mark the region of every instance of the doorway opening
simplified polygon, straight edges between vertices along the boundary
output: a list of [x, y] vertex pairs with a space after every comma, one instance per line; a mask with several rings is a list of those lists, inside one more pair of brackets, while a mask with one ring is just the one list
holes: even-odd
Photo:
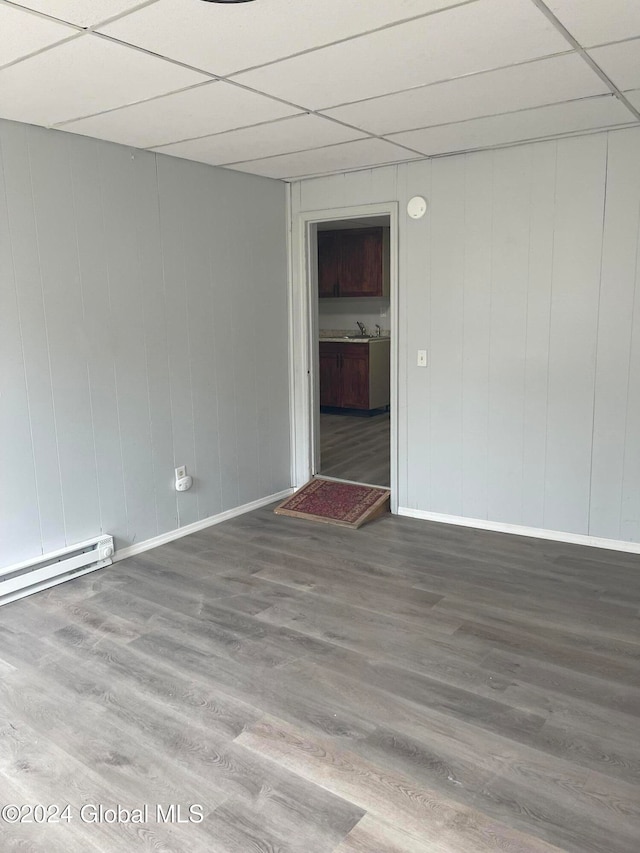
[[312, 342], [317, 367], [314, 398], [315, 462], [313, 473], [323, 477], [390, 488], [391, 484], [391, 300], [390, 215], [336, 219], [314, 223], [310, 245], [315, 253], [310, 262], [316, 284], [312, 300], [316, 314], [311, 325], [316, 337]]
[[[348, 221], [354, 228], [373, 218], [383, 217], [390, 225], [389, 243], [390, 267], [389, 297], [390, 363], [390, 475], [391, 513], [397, 512], [399, 477], [398, 452], [398, 329], [399, 325], [398, 242], [398, 201], [383, 202], [321, 209], [315, 208], [298, 210], [293, 216], [290, 234], [289, 317], [289, 369], [291, 428], [291, 486], [298, 490], [321, 470], [320, 438], [319, 330], [318, 263], [317, 249], [318, 227], [328, 222]], [[290, 194], [289, 205], [295, 204]]]

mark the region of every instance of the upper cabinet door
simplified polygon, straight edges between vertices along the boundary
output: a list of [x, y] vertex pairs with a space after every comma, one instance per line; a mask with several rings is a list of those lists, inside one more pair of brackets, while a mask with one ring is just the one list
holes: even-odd
[[318, 257], [318, 297], [335, 297], [339, 295], [338, 290], [339, 286], [338, 277], [340, 244], [336, 237], [339, 232], [333, 231], [325, 231], [317, 233]]
[[383, 275], [382, 228], [341, 231], [342, 241], [339, 268], [339, 295], [345, 297], [358, 297], [363, 296], [374, 297], [383, 295], [382, 286]]
[[381, 227], [365, 228], [318, 232], [318, 292], [320, 297], [374, 297], [387, 296], [389, 292], [389, 273], [388, 230]]

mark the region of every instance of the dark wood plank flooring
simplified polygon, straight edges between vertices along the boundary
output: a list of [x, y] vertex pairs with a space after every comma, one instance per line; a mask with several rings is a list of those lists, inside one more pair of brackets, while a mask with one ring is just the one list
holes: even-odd
[[[640, 559], [629, 555], [434, 524], [388, 516], [355, 532], [275, 515], [267, 507], [0, 609], [0, 804], [71, 804], [70, 822], [18, 824], [0, 817], [0, 849], [38, 853], [157, 851], [164, 853], [525, 853], [638, 853], [640, 837]], [[146, 823], [92, 822], [90, 805], [150, 809]], [[155, 818], [157, 805], [180, 804], [183, 821], [191, 804], [202, 804], [203, 822], [163, 823]]]
[[390, 487], [390, 414], [386, 413], [366, 417], [338, 414], [320, 413], [320, 426], [321, 464], [319, 473], [325, 476], [369, 484]]

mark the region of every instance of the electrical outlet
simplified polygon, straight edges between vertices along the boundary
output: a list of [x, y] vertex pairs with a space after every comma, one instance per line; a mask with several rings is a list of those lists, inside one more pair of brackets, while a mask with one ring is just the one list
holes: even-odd
[[175, 479], [178, 480], [186, 477], [187, 475], [187, 471], [186, 466], [180, 466], [175, 469]]
[[417, 357], [417, 366], [422, 367], [427, 367], [427, 350], [418, 350]]

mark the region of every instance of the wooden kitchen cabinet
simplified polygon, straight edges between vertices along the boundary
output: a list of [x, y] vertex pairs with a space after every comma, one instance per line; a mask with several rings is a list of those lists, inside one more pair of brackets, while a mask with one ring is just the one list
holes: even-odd
[[347, 344], [342, 346], [340, 369], [340, 385], [341, 395], [339, 405], [344, 408], [369, 409], [369, 344]]
[[320, 298], [337, 297], [380, 297], [389, 295], [389, 229], [381, 227], [361, 228], [318, 232], [318, 293]]
[[323, 231], [317, 233], [318, 249], [318, 294], [320, 298], [334, 297], [338, 296], [338, 259], [340, 244], [336, 237], [339, 232], [335, 231]]
[[321, 343], [319, 355], [320, 406], [337, 407], [341, 406], [341, 386], [340, 353], [341, 344]]
[[388, 340], [369, 343], [361, 343], [319, 342], [319, 363], [320, 405], [326, 407], [365, 410], [371, 410], [386, 407], [389, 403], [389, 359], [390, 349]]

